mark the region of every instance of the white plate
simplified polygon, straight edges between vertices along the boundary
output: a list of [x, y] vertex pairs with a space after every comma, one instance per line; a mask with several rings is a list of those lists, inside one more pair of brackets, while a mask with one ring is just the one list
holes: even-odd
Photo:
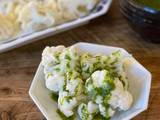
[[[111, 119], [114, 120], [128, 120], [132, 118], [141, 112], [147, 109], [150, 90], [151, 80], [151, 75], [149, 71], [148, 71], [139, 63], [132, 57], [130, 57], [129, 62], [130, 63], [127, 68], [127, 76], [129, 79], [129, 90], [133, 96], [134, 101], [132, 107], [127, 111], [125, 111], [117, 112], [113, 118]], [[50, 92], [45, 86], [45, 81], [44, 77], [43, 68], [41, 64], [40, 64], [32, 83], [29, 92], [29, 94], [35, 103], [43, 114], [47, 119], [48, 120], [61, 120], [57, 113], [56, 114], [57, 107], [57, 103], [53, 101], [50, 97]], [[130, 56], [130, 54], [125, 50], [121, 48], [113, 47], [106, 46], [93, 44], [85, 43], [78, 43], [74, 45], [78, 50], [79, 53], [88, 52], [92, 54], [97, 54], [99, 53], [107, 55], [115, 51], [120, 50], [124, 56]]]
[[10, 50], [14, 48], [19, 47], [26, 44], [33, 42], [37, 40], [39, 40], [46, 37], [57, 34], [58, 33], [71, 29], [76, 27], [87, 23], [91, 20], [104, 14], [107, 13], [108, 9], [109, 9], [112, 2], [112, 0], [101, 0], [101, 1], [97, 6], [93, 12], [89, 15], [85, 17], [66, 23], [63, 24], [52, 28], [50, 28], [37, 32], [31, 34], [23, 37], [21, 37], [17, 39], [3, 43], [0, 44], [0, 53]]

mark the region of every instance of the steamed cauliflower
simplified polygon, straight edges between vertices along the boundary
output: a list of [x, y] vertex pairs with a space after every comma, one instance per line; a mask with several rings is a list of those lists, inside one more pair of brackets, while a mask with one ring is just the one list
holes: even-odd
[[89, 101], [87, 107], [87, 109], [90, 114], [94, 114], [98, 112], [98, 105], [92, 101]]
[[53, 75], [47, 77], [49, 78], [46, 78], [46, 87], [50, 90], [56, 93], [63, 89], [64, 84], [65, 80], [64, 76], [56, 74], [55, 75], [51, 76]]
[[97, 114], [99, 112], [98, 109], [98, 105], [95, 103], [91, 101], [89, 101], [88, 104], [82, 103], [79, 105], [78, 109], [78, 113], [81, 119], [82, 120], [92, 120], [95, 114]]
[[80, 78], [76, 78], [76, 79], [67, 80], [66, 86], [66, 90], [68, 90], [69, 91], [71, 95], [80, 95], [81, 94], [83, 90], [82, 91], [83, 85], [83, 83], [81, 79]]
[[[131, 106], [133, 101], [132, 98], [131, 94], [126, 90], [125, 90], [123, 85], [121, 81], [116, 77], [115, 78], [111, 76], [111, 74], [106, 70], [102, 70], [100, 71], [95, 71], [91, 76], [86, 82], [86, 89], [90, 96], [92, 100], [96, 102], [99, 106], [99, 110], [101, 114], [103, 117], [108, 118], [113, 116], [116, 108], [119, 108], [121, 110], [128, 110]], [[104, 106], [108, 106], [107, 108]], [[112, 109], [113, 107], [114, 109]]]
[[59, 57], [59, 56], [65, 48], [64, 46], [59, 46], [55, 47], [47, 47], [43, 50], [42, 57], [42, 65], [48, 67], [56, 65], [60, 62]]
[[92, 55], [88, 53], [82, 54], [78, 53], [74, 46], [66, 48], [63, 46], [56, 47], [46, 47], [42, 54], [42, 64], [44, 68], [46, 87], [51, 91], [58, 95], [58, 108], [62, 114], [68, 118], [65, 119], [69, 119], [76, 115], [75, 110], [77, 110], [78, 115], [81, 120], [85, 120], [104, 119], [109, 119], [116, 114], [116, 111], [120, 110], [126, 111], [131, 107], [133, 100], [132, 96], [128, 90], [128, 82], [123, 65], [125, 61], [125, 58], [123, 58], [120, 51], [115, 52], [109, 55]]
[[64, 113], [64, 115], [68, 117], [73, 115], [74, 114], [73, 110], [75, 106], [76, 108], [77, 104], [77, 101], [75, 97], [70, 96], [68, 92], [64, 91], [60, 92], [59, 91], [58, 105], [58, 109], [59, 107], [60, 111]]
[[108, 119], [109, 118], [113, 116], [115, 112], [115, 110], [114, 110], [110, 107], [106, 106], [108, 105], [99, 104], [99, 108], [100, 114], [104, 117]]
[[111, 97], [109, 101], [109, 104], [114, 108], [119, 108], [121, 110], [127, 110], [131, 107], [133, 100], [132, 96], [128, 91], [124, 89], [123, 85], [118, 79], [116, 80], [115, 81], [115, 86], [116, 86], [114, 90], [112, 91], [111, 92]]

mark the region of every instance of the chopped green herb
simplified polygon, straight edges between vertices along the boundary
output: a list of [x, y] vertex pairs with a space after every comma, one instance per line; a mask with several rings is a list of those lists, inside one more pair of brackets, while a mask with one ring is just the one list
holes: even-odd
[[108, 104], [108, 102], [110, 99], [111, 95], [109, 94], [105, 96], [104, 99], [104, 104]]
[[59, 69], [58, 67], [54, 69], [55, 71], [60, 72], [60, 67]]
[[71, 58], [67, 53], [65, 57], [65, 58], [69, 60], [71, 60]]
[[59, 98], [58, 94], [52, 92], [50, 95], [52, 100], [56, 101], [57, 103], [58, 99], [58, 96]]
[[66, 65], [67, 69], [71, 68], [70, 67], [70, 65], [69, 61]]
[[60, 116], [62, 120], [75, 120], [75, 115], [68, 117], [66, 117], [58, 108], [56, 111], [59, 116]]
[[110, 118], [106, 118], [100, 115], [101, 114], [96, 114], [93, 119], [94, 120], [110, 120]]

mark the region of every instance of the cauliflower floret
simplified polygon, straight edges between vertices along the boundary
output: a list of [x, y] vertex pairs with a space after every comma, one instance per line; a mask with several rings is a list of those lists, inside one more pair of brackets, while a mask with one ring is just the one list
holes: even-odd
[[110, 90], [114, 89], [114, 81], [113, 83], [114, 79], [111, 75], [107, 70], [102, 70], [100, 71], [95, 71], [91, 76], [92, 83], [95, 88], [101, 88], [105, 90]]
[[71, 95], [80, 95], [81, 94], [83, 90], [81, 89], [83, 88], [82, 84], [82, 80], [79, 78], [75, 78], [77, 79], [69, 80], [67, 81], [66, 90], [68, 90]]
[[15, 3], [11, 0], [0, 0], [0, 41], [3, 40], [3, 41], [6, 40], [10, 40], [16, 38], [19, 33], [19, 25], [17, 21], [16, 20], [15, 7]]
[[63, 76], [56, 74], [52, 76], [48, 76], [48, 77], [45, 82], [46, 83], [46, 87], [50, 90], [57, 93], [58, 92], [63, 88], [64, 84], [64, 80], [65, 80], [64, 76]]
[[58, 65], [47, 67], [49, 66], [45, 67], [47, 66], [44, 66], [44, 70], [45, 78], [46, 79], [49, 77], [47, 76], [58, 74], [64, 76], [64, 74], [61, 70], [59, 63]]
[[79, 58], [79, 56], [76, 48], [74, 47], [76, 46], [72, 46], [68, 48], [69, 56], [70, 54], [71, 59], [76, 60], [80, 59]]
[[88, 54], [82, 54], [81, 57], [80, 63], [82, 71], [82, 75], [83, 79], [87, 79], [89, 77], [91, 77], [89, 76], [93, 73], [94, 69], [94, 66], [96, 62], [96, 59], [90, 55]]
[[67, 20], [71, 20], [87, 15], [95, 6], [99, 0], [84, 0], [86, 1], [78, 0], [58, 0], [58, 5], [61, 12], [62, 10], [63, 16], [63, 18]]
[[97, 95], [95, 101], [98, 105], [99, 104], [103, 103], [103, 97], [99, 95]]
[[128, 63], [128, 61], [130, 57], [125, 57], [127, 58], [120, 59], [119, 62], [114, 66], [116, 67], [116, 71], [120, 77], [119, 77], [122, 82], [123, 80], [123, 85], [125, 90], [127, 90], [129, 86], [129, 84], [126, 73], [125, 69]]
[[104, 81], [107, 74], [107, 71], [105, 70], [101, 70], [103, 71], [95, 71], [91, 76], [93, 81], [93, 85], [97, 87], [101, 87], [105, 81]]
[[114, 88], [115, 87], [114, 82], [114, 77], [113, 79], [107, 70], [102, 70], [100, 71], [96, 71], [92, 74], [90, 78], [88, 79], [87, 80], [85, 84], [86, 89], [88, 93], [92, 100], [98, 104], [102, 103], [103, 102], [103, 98], [110, 93], [110, 90], [111, 92]]
[[111, 92], [111, 97], [109, 101], [109, 104], [114, 108], [119, 108], [121, 110], [127, 110], [131, 107], [133, 100], [132, 95], [127, 91], [123, 88], [123, 84], [117, 79], [115, 82], [115, 86], [116, 86], [114, 90], [112, 91]]
[[114, 111], [111, 107], [107, 106], [107, 108], [105, 105], [99, 104], [99, 109], [100, 113], [103, 117], [108, 118], [112, 117], [115, 113], [115, 109]]
[[67, 82], [66, 88], [71, 94], [72, 95], [76, 94], [75, 93], [75, 90], [79, 82], [78, 80], [71, 80]]
[[63, 114], [67, 117], [69, 117], [73, 115], [74, 114], [73, 110], [77, 105], [77, 101], [75, 97], [69, 95], [69, 93], [65, 91], [60, 91], [59, 94], [58, 103], [58, 107]]
[[1, 0], [0, 3], [0, 13], [4, 15], [7, 15], [11, 13], [12, 12], [14, 11], [12, 11], [15, 6], [15, 2], [12, 0]]
[[16, 37], [17, 33], [18, 33], [18, 29], [15, 22], [13, 22], [15, 21], [11, 19], [10, 16], [5, 16], [0, 13], [0, 21], [1, 19], [0, 24], [0, 41], [3, 40], [9, 40]]
[[22, 31], [23, 29], [24, 34], [29, 34], [34, 32], [37, 31], [53, 26], [55, 23], [55, 18], [47, 12], [44, 11], [45, 7], [44, 7], [43, 3], [36, 1], [32, 1], [23, 6], [18, 15], [18, 23], [19, 21], [22, 25], [21, 26]]
[[119, 103], [119, 108], [122, 110], [127, 110], [131, 107], [133, 100], [132, 96], [128, 91], [124, 91], [120, 96]]
[[81, 103], [78, 108], [78, 115], [79, 115], [81, 120], [92, 120], [93, 118], [92, 114], [90, 114], [87, 108], [87, 105], [83, 103]]
[[94, 90], [95, 87], [94, 86], [91, 78], [88, 78], [85, 83], [86, 90], [89, 92], [92, 92], [90, 91]]
[[111, 65], [115, 65], [121, 61], [122, 59], [122, 55], [120, 50], [115, 52], [114, 52], [108, 56], [107, 64]]
[[80, 67], [79, 62], [79, 57], [77, 52], [75, 48], [76, 47], [68, 47], [70, 48], [66, 48], [62, 53], [61, 55], [60, 53], [61, 67], [63, 72], [65, 73], [71, 70], [79, 71], [79, 65]]
[[43, 52], [42, 55], [42, 64], [44, 67], [44, 73], [46, 74], [50, 73], [48, 74], [62, 74], [62, 75], [67, 73], [68, 72], [72, 70], [74, 70], [78, 72], [79, 68], [78, 65], [79, 67], [78, 57], [79, 59], [77, 51], [72, 46], [72, 49], [68, 48], [66, 48], [63, 46], [58, 46], [56, 47], [46, 47]]
[[53, 66], [60, 62], [59, 59], [59, 54], [66, 48], [63, 46], [59, 46], [55, 47], [47, 47], [43, 50], [42, 57], [42, 64], [43, 66], [47, 66], [48, 67]]
[[75, 96], [76, 94], [76, 96], [80, 95], [83, 91], [83, 82], [81, 78], [79, 73], [75, 71], [70, 71], [66, 73], [66, 90], [68, 90], [70, 94]]
[[58, 0], [44, 0], [43, 3], [45, 6], [45, 10], [44, 11], [50, 14], [55, 20], [55, 25], [58, 25], [63, 23], [67, 21], [61, 17], [64, 17], [62, 15], [62, 11], [60, 11], [57, 4], [58, 4], [57, 1]]
[[89, 101], [87, 107], [87, 109], [90, 114], [97, 113], [98, 111], [98, 105], [95, 103], [91, 101]]

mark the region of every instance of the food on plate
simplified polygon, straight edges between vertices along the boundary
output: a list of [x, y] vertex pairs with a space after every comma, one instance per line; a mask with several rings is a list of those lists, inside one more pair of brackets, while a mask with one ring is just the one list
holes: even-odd
[[65, 119], [74, 119], [79, 118], [82, 120], [86, 120], [105, 119], [109, 119], [114, 116], [117, 111], [125, 111], [131, 108], [133, 102], [133, 98], [131, 94], [128, 90], [129, 86], [129, 82], [126, 73], [125, 68], [125, 64], [127, 61], [127, 57], [123, 57], [121, 51], [114, 52], [109, 55], [105, 55], [99, 54], [94, 55], [89, 53], [79, 53], [74, 46], [69, 47], [67, 48], [63, 46], [58, 46], [56, 47], [46, 47], [42, 54], [42, 64], [44, 68], [45, 81], [46, 87], [53, 93], [52, 98], [54, 95], [57, 97], [56, 102], [58, 102], [58, 114]]
[[[0, 21], [0, 33], [1, 37], [0, 40], [6, 40], [25, 35], [51, 27], [73, 20], [74, 20], [87, 15], [91, 12], [98, 3], [100, 0], [49, 0], [1, 0], [0, 3], [0, 18], [4, 18]], [[3, 25], [6, 26], [6, 27], [1, 26]]]
[[8, 16], [2, 16], [0, 13], [0, 21], [1, 19], [0, 24], [0, 41], [3, 40], [7, 39], [8, 41], [11, 37], [12, 38], [16, 37], [18, 30], [18, 26], [17, 28], [18, 24], [15, 22], [16, 23], [12, 22], [15, 20], [13, 19]]
[[[62, 11], [62, 17], [67, 20], [70, 20], [85, 16], [86, 14], [90, 14], [89, 13], [94, 7], [98, 2], [100, 0], [58, 0], [58, 6], [60, 11]], [[71, 4], [68, 4], [69, 3]]]

